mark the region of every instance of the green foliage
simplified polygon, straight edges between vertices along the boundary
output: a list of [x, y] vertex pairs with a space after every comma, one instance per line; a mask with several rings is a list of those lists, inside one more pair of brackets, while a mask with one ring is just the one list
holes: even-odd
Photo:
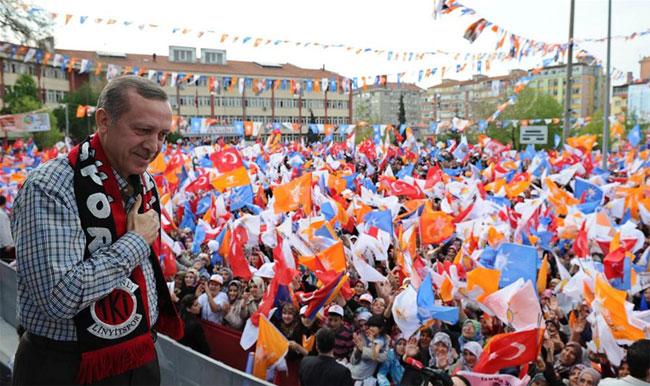
[[167, 135], [166, 142], [169, 144], [175, 144], [178, 139], [182, 139], [183, 138], [182, 134], [178, 131], [174, 131], [176, 132], [172, 132]]
[[[6, 105], [5, 112], [11, 114], [17, 114], [30, 112], [38, 110], [42, 108], [42, 104], [38, 97], [38, 89], [36, 83], [30, 75], [23, 74], [17, 80], [14, 86], [10, 87], [5, 98]], [[57, 118], [51, 111], [49, 114], [51, 130], [43, 132], [33, 133], [33, 137], [36, 144], [41, 149], [53, 146], [57, 142], [63, 139], [63, 134], [57, 128]]]
[[[562, 106], [550, 95], [538, 92], [530, 88], [525, 88], [518, 96], [515, 104], [507, 107], [499, 117], [501, 121], [510, 120], [542, 119], [557, 118], [562, 117]], [[515, 128], [511, 125], [506, 128], [498, 128], [491, 124], [488, 130], [488, 135], [493, 138], [503, 143], [512, 143], [518, 148], [520, 131], [519, 124]], [[561, 128], [557, 125], [549, 124], [548, 143], [542, 148], [549, 148], [554, 145], [554, 134], [561, 134]]]
[[373, 135], [373, 129], [371, 126], [367, 125], [365, 126], [357, 126], [355, 129], [355, 144], [359, 144], [367, 139], [371, 139]]
[[[97, 89], [91, 87], [89, 83], [85, 83], [78, 89], [67, 94], [67, 96], [64, 101], [68, 107], [68, 116], [70, 131], [70, 136], [74, 143], [82, 141], [85, 137], [94, 132], [95, 128], [95, 121], [94, 116], [78, 118], [76, 116], [76, 112], [79, 105], [95, 105], [97, 101], [101, 88]], [[61, 131], [65, 133], [65, 109], [62, 106], [54, 111]]]
[[16, 81], [15, 86], [9, 86], [4, 99], [5, 103], [4, 113], [15, 114], [38, 110], [42, 105], [38, 96], [38, 88], [32, 76], [23, 73]]

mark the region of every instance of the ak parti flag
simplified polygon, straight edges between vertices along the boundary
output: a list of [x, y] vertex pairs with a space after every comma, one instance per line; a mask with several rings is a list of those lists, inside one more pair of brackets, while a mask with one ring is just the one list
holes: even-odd
[[342, 241], [338, 241], [318, 254], [318, 258], [322, 265], [326, 270], [331, 270], [337, 272], [341, 272], [346, 270], [347, 264]]
[[536, 360], [540, 347], [539, 343], [541, 335], [541, 331], [538, 327], [533, 329], [495, 335], [486, 345], [477, 363], [473, 369], [474, 372], [479, 373], [492, 374], [506, 367], [512, 367], [528, 363]]
[[287, 183], [279, 186], [273, 189], [273, 196], [275, 197], [274, 210], [276, 214], [285, 212], [294, 211], [302, 207], [304, 212], [307, 214], [311, 213], [312, 202], [311, 197], [311, 186], [312, 176], [310, 172]]
[[481, 302], [489, 295], [497, 291], [498, 290], [501, 272], [495, 269], [490, 269], [482, 267], [477, 267], [468, 273], [467, 274], [467, 288], [470, 292], [475, 287], [483, 288], [483, 293], [477, 297], [477, 301]]
[[626, 300], [627, 292], [613, 288], [602, 275], [598, 274], [595, 280], [595, 299], [599, 301], [602, 305], [601, 312], [611, 329], [615, 339], [634, 341], [645, 338], [643, 330], [631, 325], [629, 322], [626, 307]]
[[250, 178], [247, 171], [245, 167], [242, 166], [220, 175], [212, 181], [212, 186], [218, 191], [222, 192], [230, 188], [242, 186], [250, 184]]
[[266, 379], [266, 370], [285, 356], [288, 350], [288, 341], [280, 331], [271, 323], [264, 316], [260, 316], [258, 328], [258, 336], [254, 362], [253, 375], [262, 379]]
[[441, 211], [434, 211], [429, 201], [427, 202], [420, 218], [420, 227], [421, 243], [426, 244], [439, 244], [453, 235], [455, 228], [453, 221], [455, 219], [451, 216]]

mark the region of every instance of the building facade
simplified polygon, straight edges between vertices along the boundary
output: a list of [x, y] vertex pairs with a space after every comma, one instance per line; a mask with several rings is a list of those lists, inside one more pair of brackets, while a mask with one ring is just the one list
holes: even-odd
[[[604, 105], [605, 78], [599, 66], [579, 62], [573, 65], [572, 74], [572, 85], [571, 108], [574, 117], [590, 117], [597, 109], [603, 109]], [[529, 87], [538, 91], [553, 96], [563, 107], [565, 104], [565, 99], [567, 66], [563, 64], [543, 68], [538, 74], [534, 75], [528, 86]]]
[[650, 81], [644, 81], [642, 82], [628, 85], [627, 100], [628, 119], [630, 119], [646, 123], [650, 122]]
[[394, 83], [388, 82], [383, 86], [370, 85], [366, 89], [360, 88], [354, 91], [353, 104], [355, 107], [353, 117], [353, 121], [364, 121], [381, 124], [394, 124], [398, 123], [400, 99], [403, 99], [406, 123], [407, 126], [418, 126], [423, 124], [424, 117], [425, 99], [426, 94], [425, 90], [413, 84], [407, 83]]
[[[43, 103], [50, 108], [62, 104], [67, 93], [88, 82], [94, 87], [100, 88], [110, 78], [124, 74], [136, 74], [158, 82], [168, 94], [172, 108], [179, 122], [186, 122], [188, 126], [192, 119], [203, 118], [202, 122], [214, 126], [231, 126], [236, 123], [253, 123], [256, 128], [262, 127], [267, 131], [273, 127], [292, 134], [306, 134], [309, 124], [328, 127], [349, 124], [352, 119], [352, 106], [351, 81], [336, 73], [322, 69], [304, 69], [288, 63], [262, 63], [227, 60], [225, 50], [200, 49], [200, 56], [194, 47], [169, 46], [169, 56], [64, 50], [47, 53], [33, 48], [0, 44], [0, 58], [2, 73], [0, 77], [0, 105], [4, 105], [3, 97], [6, 87], [13, 85], [21, 74], [30, 74], [37, 83]], [[97, 101], [89, 101], [90, 106]]]
[[499, 104], [503, 103], [512, 92], [514, 85], [518, 79], [526, 75], [526, 71], [520, 70], [512, 70], [507, 76], [489, 77], [482, 75], [475, 75], [469, 80], [463, 81], [444, 79], [441, 84], [431, 87], [427, 91], [426, 104], [428, 108], [425, 116], [428, 121], [434, 121], [449, 120], [455, 117], [471, 120], [485, 119], [494, 112]]

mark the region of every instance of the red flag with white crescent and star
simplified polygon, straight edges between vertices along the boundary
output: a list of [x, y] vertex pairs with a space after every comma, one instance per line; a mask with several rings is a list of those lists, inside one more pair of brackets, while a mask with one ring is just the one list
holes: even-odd
[[540, 348], [541, 328], [533, 329], [495, 335], [487, 344], [473, 370], [475, 372], [489, 374], [495, 373], [501, 369], [507, 367], [519, 366], [536, 360]]

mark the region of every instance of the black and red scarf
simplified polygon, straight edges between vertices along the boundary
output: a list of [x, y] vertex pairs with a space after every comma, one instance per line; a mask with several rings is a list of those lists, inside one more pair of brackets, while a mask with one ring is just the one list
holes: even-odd
[[[155, 359], [155, 350], [151, 329], [146, 283], [141, 266], [137, 266], [111, 293], [79, 312], [74, 318], [81, 355], [81, 362], [77, 378], [79, 384], [87, 384], [137, 368]], [[102, 147], [98, 135], [94, 135], [72, 149], [68, 155], [68, 160], [74, 171], [74, 189], [80, 220], [86, 239], [84, 259], [89, 259], [97, 249], [110, 245], [126, 233], [127, 216], [121, 196], [118, 182]], [[163, 276], [158, 257], [160, 249], [160, 237], [151, 249], [149, 257], [154, 273], [160, 314], [154, 329], [179, 340], [183, 334], [183, 325], [173, 304]], [[132, 176], [138, 183], [143, 200], [141, 213], [152, 208], [160, 215], [160, 205], [153, 180], [147, 173], [141, 176]]]

